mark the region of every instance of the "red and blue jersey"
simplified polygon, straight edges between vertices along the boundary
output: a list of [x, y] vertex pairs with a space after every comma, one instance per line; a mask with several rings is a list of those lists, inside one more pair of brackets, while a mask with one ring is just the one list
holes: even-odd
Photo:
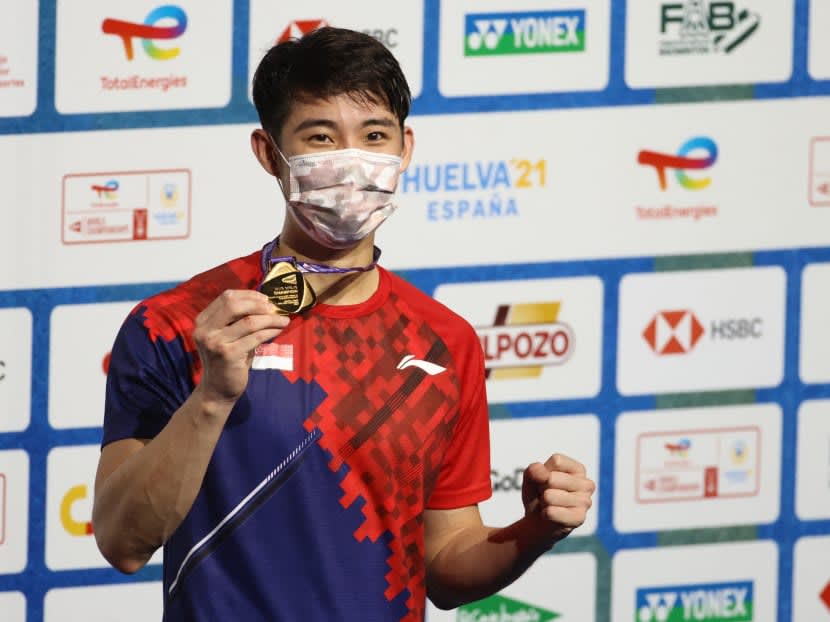
[[[264, 620], [417, 621], [425, 616], [424, 509], [450, 509], [476, 504], [491, 495], [488, 424], [482, 352], [474, 330], [459, 316], [394, 275], [379, 267], [379, 287], [369, 300], [357, 305], [335, 306], [320, 304], [293, 320], [273, 342], [258, 348], [246, 391], [234, 407], [219, 440], [192, 510], [164, 546], [164, 620]], [[153, 439], [199, 383], [202, 371], [192, 334], [196, 316], [225, 289], [257, 289], [263, 277], [259, 252], [222, 265], [139, 304], [123, 324], [113, 349], [108, 379], [103, 444], [127, 438]]]

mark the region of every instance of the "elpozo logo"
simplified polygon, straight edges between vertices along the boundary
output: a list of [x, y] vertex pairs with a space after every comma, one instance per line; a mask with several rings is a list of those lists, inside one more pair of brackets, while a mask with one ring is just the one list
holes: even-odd
[[586, 45], [585, 10], [551, 10], [545, 11], [487, 13], [473, 13], [465, 15], [464, 28], [464, 56], [498, 56], [520, 54], [583, 52]]
[[433, 196], [426, 201], [426, 220], [432, 222], [465, 220], [463, 221], [507, 218], [520, 216], [522, 193], [545, 188], [547, 184], [547, 163], [546, 159], [513, 158], [508, 160], [485, 160], [413, 164], [402, 174], [399, 184], [401, 193]]
[[482, 600], [459, 607], [457, 611], [456, 622], [549, 622], [560, 618], [562, 614], [528, 603], [497, 594]]
[[539, 378], [544, 366], [563, 364], [571, 356], [574, 344], [574, 333], [569, 325], [558, 321], [561, 305], [560, 301], [502, 304], [497, 306], [492, 326], [476, 327], [484, 354], [487, 380], [527, 378]]
[[681, 586], [641, 588], [636, 591], [636, 607], [635, 622], [753, 622], [754, 584], [751, 580], [718, 583], [679, 585]]
[[[638, 152], [637, 161], [640, 165], [654, 168], [661, 193], [675, 189], [669, 182], [668, 171], [673, 171], [676, 185], [686, 191], [697, 192], [710, 188], [712, 177], [709, 171], [717, 162], [719, 153], [717, 143], [709, 136], [696, 136], [685, 141], [675, 154], [645, 149]], [[639, 205], [634, 208], [638, 219], [649, 220], [692, 219], [696, 221], [706, 217], [718, 216], [718, 206], [709, 204], [682, 205], [666, 204], [657, 206]]]
[[[101, 25], [101, 33], [119, 38], [123, 46], [123, 53], [127, 62], [132, 63], [136, 57], [134, 41], [140, 41], [145, 56], [154, 61], [168, 61], [178, 58], [181, 53], [181, 47], [172, 43], [165, 46], [160, 42], [170, 42], [182, 36], [187, 31], [188, 23], [187, 13], [180, 7], [173, 5], [163, 5], [154, 9], [140, 22], [109, 17], [104, 19]], [[105, 91], [150, 89], [165, 92], [172, 88], [182, 88], [187, 86], [187, 75], [148, 76], [136, 74], [122, 76], [101, 76], [101, 89]]]
[[759, 28], [761, 21], [759, 14], [730, 1], [685, 0], [684, 2], [665, 2], [660, 5], [660, 35], [658, 44], [659, 54], [665, 56], [704, 56], [729, 54], [740, 48]]

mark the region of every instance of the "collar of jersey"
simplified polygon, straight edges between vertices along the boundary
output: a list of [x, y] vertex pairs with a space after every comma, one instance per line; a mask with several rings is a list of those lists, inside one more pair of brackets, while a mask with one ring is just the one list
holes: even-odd
[[366, 300], [360, 303], [347, 305], [333, 305], [319, 302], [300, 317], [322, 316], [329, 318], [355, 318], [367, 315], [375, 311], [385, 303], [389, 296], [391, 285], [388, 272], [380, 266], [376, 266], [379, 276], [378, 286], [374, 293]]

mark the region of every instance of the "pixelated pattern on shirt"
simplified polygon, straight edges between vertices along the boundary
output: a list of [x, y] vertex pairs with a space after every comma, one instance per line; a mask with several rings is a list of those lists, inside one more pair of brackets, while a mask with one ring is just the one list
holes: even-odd
[[156, 295], [134, 309], [133, 313], [144, 312], [144, 325], [153, 343], [160, 338], [168, 343], [178, 338], [182, 338], [185, 351], [193, 356], [192, 375], [193, 386], [197, 385], [201, 379], [202, 367], [193, 336], [196, 318], [219, 294], [228, 289], [256, 289], [262, 277], [262, 271], [260, 265], [260, 251], [247, 256], [240, 258], [203, 273], [176, 287]]
[[[335, 322], [316, 316], [309, 317], [311, 340], [307, 345], [315, 350], [315, 357], [300, 361], [296, 374], [304, 378], [315, 378], [325, 387], [328, 397], [304, 424], [308, 430], [318, 427], [323, 433], [320, 445], [331, 453], [330, 469], [337, 473], [345, 463], [348, 469], [340, 484], [343, 494], [340, 504], [347, 509], [360, 497], [365, 501], [362, 511], [365, 519], [353, 536], [359, 541], [368, 539], [374, 542], [386, 532], [393, 534], [384, 594], [390, 601], [405, 589], [409, 590], [407, 621], [423, 620], [425, 597], [423, 511], [435, 483], [458, 416], [458, 387], [446, 346], [428, 326], [411, 315], [401, 313], [396, 294], [391, 294], [387, 304], [368, 316]], [[445, 372], [431, 376], [415, 366], [399, 370], [396, 366], [407, 353], [447, 368]]]

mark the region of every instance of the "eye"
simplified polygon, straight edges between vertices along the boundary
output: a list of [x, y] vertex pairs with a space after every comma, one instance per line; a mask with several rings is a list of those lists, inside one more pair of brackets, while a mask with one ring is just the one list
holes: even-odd
[[329, 143], [333, 141], [328, 135], [324, 134], [315, 134], [310, 136], [308, 140], [314, 143]]
[[381, 131], [373, 131], [368, 133], [366, 138], [368, 142], [378, 142], [383, 140], [386, 138], [386, 134]]

